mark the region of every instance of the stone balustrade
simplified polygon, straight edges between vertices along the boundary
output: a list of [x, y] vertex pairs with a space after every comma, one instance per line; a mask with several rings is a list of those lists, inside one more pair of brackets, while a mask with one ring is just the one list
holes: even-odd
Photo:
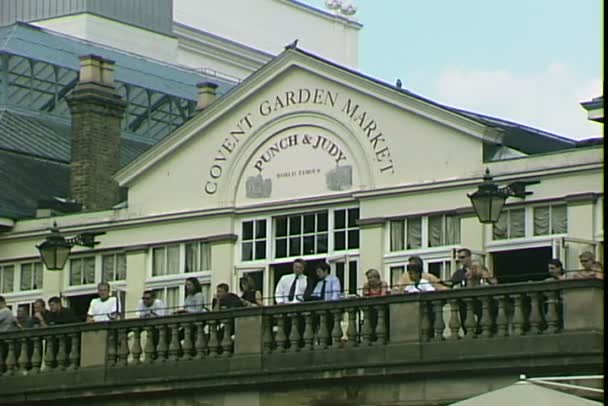
[[[384, 373], [405, 364], [428, 375], [430, 366], [440, 373], [445, 366], [464, 365], [462, 361], [502, 359], [490, 366], [498, 370], [537, 361], [548, 369], [579, 359], [581, 372], [592, 373], [596, 365], [603, 365], [603, 280], [567, 280], [551, 282], [536, 282], [368, 298], [350, 298], [333, 302], [317, 302], [236, 309], [149, 319], [131, 319], [104, 323], [68, 325], [0, 334], [0, 383], [0, 396], [35, 385], [38, 390], [61, 375], [65, 391], [75, 390], [89, 371], [106, 385], [120, 382], [120, 387], [127, 388], [143, 379], [182, 379], [186, 377], [213, 377], [248, 376], [249, 382], [268, 378], [270, 372], [280, 381], [282, 370], [316, 371], [323, 374], [340, 369], [342, 374], [376, 374], [380, 365]], [[47, 381], [41, 377], [52, 376], [56, 377]], [[491, 368], [485, 363], [482, 371]]]

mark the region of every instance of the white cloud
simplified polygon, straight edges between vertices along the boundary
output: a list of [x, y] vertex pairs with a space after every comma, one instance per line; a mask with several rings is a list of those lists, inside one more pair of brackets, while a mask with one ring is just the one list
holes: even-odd
[[441, 72], [436, 84], [436, 100], [447, 105], [496, 117], [552, 132], [566, 137], [578, 139], [603, 135], [603, 125], [588, 121], [586, 111], [580, 106], [580, 102], [589, 100], [602, 94], [602, 83], [600, 79], [580, 79], [564, 64], [550, 64], [543, 72], [527, 75], [513, 73], [507, 70], [485, 71], [478, 70], [468, 71], [460, 68], [448, 67]]

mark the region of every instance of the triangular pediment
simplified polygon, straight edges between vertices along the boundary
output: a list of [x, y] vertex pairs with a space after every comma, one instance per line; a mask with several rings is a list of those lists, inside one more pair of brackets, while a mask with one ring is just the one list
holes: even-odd
[[351, 195], [356, 192], [420, 183], [441, 181], [474, 174], [480, 170], [483, 143], [500, 143], [501, 134], [492, 128], [411, 93], [380, 82], [296, 49], [288, 49], [117, 174], [120, 185], [129, 187], [129, 206], [141, 213], [147, 213], [247, 206], [299, 199], [313, 199]]

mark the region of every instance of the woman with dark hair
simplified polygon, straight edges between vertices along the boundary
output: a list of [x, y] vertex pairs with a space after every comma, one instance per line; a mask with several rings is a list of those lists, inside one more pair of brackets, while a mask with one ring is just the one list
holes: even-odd
[[257, 290], [255, 279], [252, 275], [244, 275], [239, 281], [242, 294], [241, 299], [245, 306], [263, 306], [261, 291]]
[[202, 287], [200, 283], [197, 278], [193, 277], [188, 277], [185, 282], [185, 290], [186, 294], [184, 302], [184, 306], [183, 310], [178, 311], [177, 313], [196, 313], [204, 311], [205, 299], [202, 292]]
[[562, 262], [558, 259], [551, 259], [548, 263], [548, 269], [549, 277], [544, 280], [550, 281], [553, 280], [560, 280], [565, 279], [565, 271]]

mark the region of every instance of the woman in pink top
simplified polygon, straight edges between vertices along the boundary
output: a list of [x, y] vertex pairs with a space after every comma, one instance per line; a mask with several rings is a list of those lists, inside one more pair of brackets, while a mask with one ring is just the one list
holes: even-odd
[[378, 270], [372, 268], [366, 271], [367, 281], [363, 283], [362, 294], [365, 297], [383, 296], [389, 294], [389, 289], [387, 283], [384, 281], [382, 281]]

